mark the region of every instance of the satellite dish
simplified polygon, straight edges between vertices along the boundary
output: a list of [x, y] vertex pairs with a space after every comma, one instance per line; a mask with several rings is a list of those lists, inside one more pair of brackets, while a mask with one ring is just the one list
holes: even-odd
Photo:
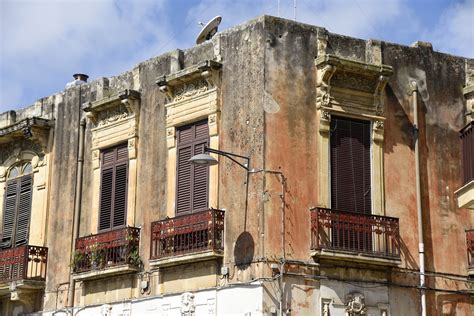
[[203, 27], [196, 40], [196, 44], [200, 44], [210, 39], [216, 34], [218, 30], [218, 26], [221, 22], [222, 18], [221, 16], [216, 16], [211, 20]]

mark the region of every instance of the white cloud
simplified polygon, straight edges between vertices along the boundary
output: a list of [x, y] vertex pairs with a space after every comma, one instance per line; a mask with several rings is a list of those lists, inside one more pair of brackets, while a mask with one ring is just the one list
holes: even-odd
[[434, 31], [429, 35], [435, 48], [440, 51], [467, 57], [474, 58], [474, 0], [467, 0], [462, 2], [453, 4], [445, 10], [441, 16], [438, 24]]
[[161, 11], [164, 1], [129, 1], [125, 2], [101, 1], [25, 1], [21, 2], [1, 1], [1, 70], [0, 111], [27, 104], [19, 104], [26, 94], [37, 92], [36, 99], [63, 89], [66, 82], [71, 80], [71, 75], [76, 72], [88, 73], [92, 77], [115, 75], [134, 66], [137, 62], [160, 53], [154, 50], [162, 43], [169, 40], [169, 24], [167, 16]]

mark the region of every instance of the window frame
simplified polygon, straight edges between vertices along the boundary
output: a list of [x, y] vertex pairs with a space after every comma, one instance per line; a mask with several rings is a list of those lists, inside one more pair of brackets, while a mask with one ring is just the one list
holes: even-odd
[[[22, 160], [10, 166], [7, 172], [7, 178], [4, 189], [5, 191], [3, 199], [3, 208], [2, 221], [1, 225], [2, 229], [0, 236], [0, 249], [8, 249], [17, 247], [28, 243], [29, 241], [30, 228], [32, 213], [33, 190], [34, 184], [34, 173], [31, 161]], [[22, 192], [23, 186], [23, 182], [27, 179], [29, 179], [29, 195], [25, 198], [28, 198], [28, 218], [26, 226], [25, 240], [19, 244], [17, 244], [17, 239], [20, 217], [20, 207], [22, 200], [22, 195], [26, 192]], [[9, 245], [4, 245], [3, 242], [7, 212], [7, 203], [9, 186], [13, 184], [14, 182], [16, 186], [15, 191], [15, 202], [12, 229]], [[15, 168], [19, 168], [19, 174], [11, 178], [10, 179], [11, 173]], [[24, 172], [27, 166], [30, 166], [30, 170], [26, 173]]]
[[[127, 227], [128, 200], [129, 180], [129, 166], [128, 143], [122, 143], [111, 147], [102, 149], [101, 148], [100, 155], [101, 164], [100, 171], [100, 181], [99, 202], [99, 206], [97, 230], [99, 232], [104, 232]], [[125, 186], [123, 194], [124, 194], [124, 205], [123, 224], [114, 226], [116, 207], [115, 207], [117, 188], [116, 186], [117, 182], [117, 168], [125, 165], [126, 175]], [[104, 171], [108, 170], [112, 169], [112, 179], [110, 197], [110, 216], [109, 220], [110, 224], [108, 228], [101, 228], [102, 218], [102, 213], [103, 211], [102, 206], [104, 190], [103, 183]], [[113, 162], [109, 163], [105, 163], [104, 154], [113, 149]], [[123, 158], [118, 158], [118, 149], [124, 148], [127, 155]]]

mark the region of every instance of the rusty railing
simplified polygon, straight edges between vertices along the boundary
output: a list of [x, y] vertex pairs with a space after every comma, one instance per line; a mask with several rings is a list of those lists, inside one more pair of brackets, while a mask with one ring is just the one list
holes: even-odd
[[466, 230], [466, 241], [467, 247], [468, 265], [469, 269], [474, 269], [474, 229], [469, 229], [471, 230]]
[[343, 211], [339, 211], [322, 208], [313, 208], [311, 211], [311, 246], [313, 250], [319, 250], [326, 249], [366, 254], [372, 256], [396, 258], [400, 258], [399, 231], [399, 220], [396, 218]]
[[48, 252], [48, 248], [28, 245], [24, 245], [14, 248], [0, 250], [0, 282], [8, 282], [18, 280], [31, 280], [44, 281], [46, 277], [46, 273]]
[[223, 242], [224, 230], [224, 211], [213, 209], [190, 214], [182, 215], [172, 218], [154, 222], [151, 225], [152, 238], [151, 243], [151, 259], [156, 259], [211, 250], [218, 252], [222, 252], [224, 246]]
[[141, 264], [139, 253], [139, 246], [140, 228], [127, 227], [84, 237], [76, 239], [75, 250], [72, 261], [73, 268], [76, 273], [94, 270], [98, 270], [118, 265], [131, 264], [137, 266]]
[[460, 136], [462, 143], [463, 167], [464, 180], [463, 184], [466, 184], [474, 180], [474, 121], [472, 121], [463, 128], [460, 132]]

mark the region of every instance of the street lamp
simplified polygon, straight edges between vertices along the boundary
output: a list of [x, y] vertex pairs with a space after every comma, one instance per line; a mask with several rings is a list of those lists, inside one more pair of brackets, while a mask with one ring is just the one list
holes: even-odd
[[[208, 154], [213, 153], [219, 155], [224, 156], [228, 158], [243, 168], [248, 172], [250, 172], [249, 166], [250, 164], [250, 158], [245, 156], [239, 155], [232, 153], [209, 148], [206, 145], [204, 148], [204, 153], [193, 156], [189, 160], [192, 164], [199, 165], [203, 165], [210, 166], [218, 164], [218, 161], [213, 157]], [[241, 159], [245, 161], [242, 163], [236, 159]]]

